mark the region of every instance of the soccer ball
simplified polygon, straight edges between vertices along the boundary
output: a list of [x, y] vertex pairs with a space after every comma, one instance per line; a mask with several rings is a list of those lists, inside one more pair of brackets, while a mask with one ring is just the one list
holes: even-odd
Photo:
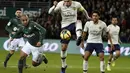
[[61, 39], [65, 40], [69, 40], [71, 38], [71, 34], [69, 30], [65, 29], [61, 31], [60, 35]]

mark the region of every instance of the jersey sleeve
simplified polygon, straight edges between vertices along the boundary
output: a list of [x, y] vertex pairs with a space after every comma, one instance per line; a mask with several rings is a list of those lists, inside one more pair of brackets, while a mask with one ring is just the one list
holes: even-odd
[[110, 31], [110, 24], [107, 28], [107, 31]]
[[60, 2], [55, 6], [57, 7], [53, 6], [49, 9], [48, 13], [51, 14], [55, 12], [58, 12], [59, 11], [61, 6], [61, 2]]
[[77, 2], [77, 5], [78, 11], [82, 11], [85, 10], [83, 6], [82, 7], [81, 3]]
[[39, 42], [43, 43], [42, 42], [45, 37], [46, 31], [46, 29], [41, 26], [39, 26], [41, 25], [36, 23], [34, 26], [39, 32]]
[[87, 19], [90, 19], [89, 15], [87, 11], [85, 9], [81, 4], [82, 3], [77, 2], [77, 5], [78, 11], [83, 12], [83, 13]]
[[106, 23], [102, 23], [104, 24], [103, 31], [105, 32], [109, 32], [107, 28], [107, 27]]
[[88, 30], [89, 21], [88, 23], [87, 21], [84, 27], [84, 32], [87, 32]]
[[12, 18], [7, 24], [5, 28], [7, 32], [8, 31], [10, 33], [11, 33], [13, 28], [12, 27]]

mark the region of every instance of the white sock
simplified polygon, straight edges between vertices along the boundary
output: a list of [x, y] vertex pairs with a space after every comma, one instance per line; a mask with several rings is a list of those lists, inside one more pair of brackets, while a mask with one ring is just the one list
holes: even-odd
[[82, 24], [81, 20], [77, 20], [76, 25], [76, 33], [78, 39], [82, 34]]
[[61, 51], [61, 58], [62, 66], [64, 69], [67, 64], [66, 63], [67, 51]]
[[112, 64], [110, 63], [112, 62], [108, 61], [108, 65]]
[[100, 61], [100, 70], [101, 72], [105, 72], [105, 65], [104, 61]]
[[81, 38], [82, 33], [81, 29], [80, 31], [79, 29], [77, 32], [76, 30], [77, 40], [80, 36]]
[[87, 73], [88, 67], [88, 61], [85, 61], [84, 59], [83, 64], [83, 73]]

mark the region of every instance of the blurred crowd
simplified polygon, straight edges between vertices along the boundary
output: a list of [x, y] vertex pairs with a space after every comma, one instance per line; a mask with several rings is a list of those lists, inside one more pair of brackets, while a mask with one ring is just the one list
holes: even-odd
[[[100, 19], [106, 22], [108, 26], [111, 22], [111, 18], [113, 15], [118, 17], [119, 21], [118, 25], [119, 25], [121, 29], [120, 33], [120, 37], [121, 41], [126, 43], [129, 42], [130, 42], [130, 1], [128, 0], [76, 0], [79, 1], [81, 3], [88, 12], [91, 17], [91, 15], [93, 10], [97, 10], [101, 13], [101, 17]], [[60, 15], [52, 16], [53, 15], [48, 15], [47, 11], [42, 11], [42, 14], [41, 15], [37, 14], [36, 14], [33, 16], [33, 20], [37, 22], [42, 25], [42, 26], [46, 28], [47, 32], [47, 37], [45, 38], [57, 39], [61, 38], [59, 37], [60, 31], [60, 23], [61, 19]], [[87, 19], [83, 16], [82, 15], [82, 19], [81, 19], [83, 23], [83, 25], [86, 23]], [[75, 39], [75, 36], [72, 38]]]

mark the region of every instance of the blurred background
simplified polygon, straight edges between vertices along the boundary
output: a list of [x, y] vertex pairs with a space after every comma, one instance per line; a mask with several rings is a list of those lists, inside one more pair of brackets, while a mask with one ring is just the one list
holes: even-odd
[[[47, 13], [49, 8], [52, 6], [54, 0], [0, 0], [0, 34], [1, 32], [0, 37], [6, 37], [8, 36], [7, 33], [4, 28], [5, 28], [5, 26], [9, 20], [11, 18], [15, 16], [14, 13], [17, 8], [21, 8], [23, 12], [23, 13], [27, 14], [30, 18], [31, 19], [37, 22], [42, 26], [46, 28], [47, 32], [46, 38], [49, 39], [60, 39], [59, 35], [60, 31], [60, 15], [55, 15], [57, 16], [53, 17]], [[91, 17], [91, 14], [94, 9], [95, 11], [95, 9], [100, 11], [101, 15], [101, 20], [105, 21], [107, 24], [108, 25], [109, 25], [111, 20], [110, 20], [113, 15], [114, 15], [118, 16], [119, 20], [119, 24], [118, 25], [120, 26], [121, 30], [120, 34], [120, 38], [123, 43], [129, 43], [130, 41], [130, 1], [128, 0], [75, 0], [80, 2], [88, 12]], [[83, 26], [87, 20], [86, 19], [82, 14], [82, 18]], [[75, 39], [75, 35], [74, 34], [73, 39]], [[61, 0], [56, 0], [59, 1]]]

